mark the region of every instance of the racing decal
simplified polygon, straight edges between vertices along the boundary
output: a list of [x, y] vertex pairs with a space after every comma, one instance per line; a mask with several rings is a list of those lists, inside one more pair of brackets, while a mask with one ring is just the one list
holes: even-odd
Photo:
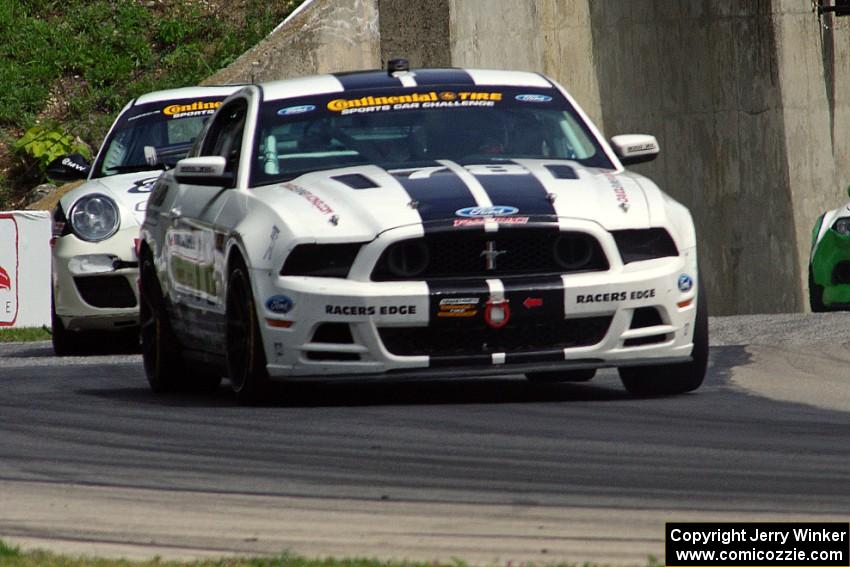
[[131, 194], [136, 194], [151, 193], [155, 186], [159, 176], [158, 176], [141, 179], [134, 182], [133, 186], [127, 189], [127, 192]]
[[294, 306], [293, 300], [287, 296], [283, 295], [276, 295], [267, 299], [265, 304], [267, 309], [273, 313], [284, 314], [289, 313]]
[[306, 113], [314, 111], [317, 106], [310, 104], [303, 105], [291, 106], [279, 109], [276, 113], [280, 116], [286, 116]]
[[497, 217], [509, 215], [513, 215], [519, 212], [519, 209], [515, 207], [495, 205], [496, 206], [484, 207], [469, 207], [455, 211], [455, 215], [462, 217]]
[[439, 309], [436, 314], [437, 317], [460, 317], [465, 318], [477, 316], [480, 300], [478, 297], [454, 297], [440, 299], [439, 304]]
[[466, 86], [473, 87], [475, 84], [471, 76], [464, 69], [417, 69], [412, 73], [417, 85], [422, 86], [441, 85]]
[[547, 191], [541, 181], [526, 168], [518, 164], [494, 164], [492, 165], [470, 166], [466, 169], [475, 176], [493, 203], [509, 204], [517, 208], [523, 216], [543, 216], [554, 217], [556, 213]]
[[187, 104], [171, 104], [162, 109], [163, 114], [174, 119], [184, 118], [188, 117], [209, 115], [213, 114], [217, 108], [221, 106], [222, 101], [209, 101], [200, 100]]
[[618, 178], [614, 175], [607, 172], [603, 174], [609, 183], [613, 191], [619, 207], [625, 212], [627, 213], [631, 205], [629, 201], [628, 194]]
[[333, 215], [334, 211], [333, 208], [312, 192], [304, 188], [292, 183], [284, 183], [280, 186], [306, 199], [319, 213], [327, 215]]
[[326, 304], [324, 310], [325, 315], [360, 316], [383, 315], [401, 315], [408, 316], [417, 314], [417, 309], [416, 305], [385, 305], [377, 306]]
[[421, 170], [408, 170], [391, 172], [413, 201], [417, 203], [416, 210], [424, 222], [454, 218], [456, 211], [479, 206], [469, 188], [457, 174], [444, 167], [426, 168], [427, 175], [420, 175]]
[[513, 97], [517, 100], [522, 102], [541, 103], [551, 102], [554, 99], [550, 96], [541, 94], [530, 94], [520, 94]]
[[339, 98], [330, 100], [325, 107], [330, 111], [339, 113], [343, 115], [361, 113], [383, 112], [394, 110], [425, 109], [438, 109], [454, 107], [492, 107], [503, 98], [503, 94], [498, 91], [487, 92], [469, 91], [433, 91], [429, 92], [379, 96], [369, 95], [356, 98]]
[[272, 228], [269, 238], [269, 244], [262, 258], [264, 260], [271, 260], [276, 242], [279, 236], [280, 232], [279, 228], [275, 224]]
[[678, 279], [677, 283], [678, 287], [681, 292], [687, 292], [691, 290], [693, 286], [693, 279], [687, 274], [682, 274]]
[[656, 298], [656, 290], [653, 288], [650, 289], [596, 293], [580, 294], [576, 295], [576, 304], [601, 303], [606, 303], [621, 302], [629, 300], [640, 300]]
[[0, 240], [3, 244], [0, 248], [0, 327], [14, 326], [17, 320], [19, 305], [18, 285], [19, 269], [19, 238], [17, 222], [13, 216], [8, 214], [0, 214]]

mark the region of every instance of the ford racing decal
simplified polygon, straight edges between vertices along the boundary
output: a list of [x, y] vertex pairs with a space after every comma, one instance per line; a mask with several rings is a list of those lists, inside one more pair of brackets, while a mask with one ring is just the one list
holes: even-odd
[[306, 105], [302, 105], [286, 107], [277, 111], [278, 116], [286, 116], [307, 113], [315, 110], [317, 106], [310, 104]]
[[493, 206], [489, 207], [469, 207], [457, 210], [455, 215], [468, 218], [473, 217], [509, 216], [518, 213], [519, 211], [518, 207], [506, 206]]
[[269, 298], [266, 302], [266, 306], [269, 311], [280, 314], [285, 314], [291, 311], [295, 303], [288, 297], [284, 295], [276, 295]]
[[537, 94], [521, 94], [515, 96], [515, 99], [522, 102], [528, 102], [543, 103], [552, 101], [552, 97], [547, 95]]

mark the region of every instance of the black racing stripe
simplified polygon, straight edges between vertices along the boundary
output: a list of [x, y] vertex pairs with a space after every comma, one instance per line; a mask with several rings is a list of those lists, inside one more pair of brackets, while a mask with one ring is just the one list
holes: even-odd
[[511, 321], [521, 324], [535, 324], [550, 321], [564, 320], [565, 316], [565, 294], [563, 280], [558, 276], [546, 276], [537, 278], [507, 279], [502, 280], [505, 290], [505, 297], [509, 302], [511, 313]]
[[[549, 216], [555, 216], [555, 211], [552, 203], [548, 197], [548, 192], [540, 181], [530, 171], [526, 174], [500, 174], [497, 166], [493, 166], [491, 174], [480, 174], [475, 176], [489, 196], [494, 206], [512, 206], [518, 208], [517, 216], [532, 216], [536, 215]], [[477, 169], [471, 168], [473, 172]], [[513, 165], [509, 167], [517, 167]]]
[[455, 212], [464, 208], [477, 206], [477, 204], [469, 189], [460, 177], [448, 169], [444, 169], [436, 172], [425, 178], [410, 179], [410, 172], [393, 174], [417, 205], [417, 210], [423, 222], [456, 218]]
[[517, 353], [507, 353], [505, 359], [505, 364], [517, 364], [530, 363], [549, 362], [564, 361], [565, 358], [563, 349], [552, 349], [552, 350]]
[[414, 78], [418, 86], [447, 85], [476, 86], [471, 76], [464, 69], [449, 69], [418, 69], [413, 71]]
[[370, 89], [374, 89], [390, 87], [403, 87], [401, 82], [398, 78], [393, 77], [382, 71], [362, 71], [364, 72], [341, 73], [333, 75], [342, 83], [344, 90]]

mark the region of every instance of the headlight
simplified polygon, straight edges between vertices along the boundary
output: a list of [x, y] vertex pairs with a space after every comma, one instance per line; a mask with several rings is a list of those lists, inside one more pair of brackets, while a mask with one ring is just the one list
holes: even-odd
[[118, 208], [112, 199], [102, 194], [90, 194], [82, 197], [72, 206], [69, 218], [72, 230], [81, 239], [94, 242], [103, 240], [113, 235], [119, 229], [120, 219]]
[[843, 217], [836, 220], [833, 225], [833, 230], [842, 235], [850, 235], [850, 217]]

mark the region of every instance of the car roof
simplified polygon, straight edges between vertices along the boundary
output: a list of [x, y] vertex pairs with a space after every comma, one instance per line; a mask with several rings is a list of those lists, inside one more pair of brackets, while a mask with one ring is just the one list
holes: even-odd
[[138, 97], [134, 102], [135, 105], [179, 99], [186, 99], [200, 97], [216, 97], [214, 96], [226, 97], [244, 87], [244, 85], [226, 85], [224, 86], [194, 86], [164, 90], [147, 93]]
[[392, 87], [399, 88], [429, 87], [440, 88], [446, 87], [505, 86], [511, 87], [554, 88], [554, 84], [541, 74], [529, 72], [480, 69], [439, 68], [427, 68], [395, 73], [391, 75], [385, 70], [375, 70], [310, 76], [270, 82], [260, 85], [263, 91], [263, 98], [268, 101], [339, 92], [358, 91]]

